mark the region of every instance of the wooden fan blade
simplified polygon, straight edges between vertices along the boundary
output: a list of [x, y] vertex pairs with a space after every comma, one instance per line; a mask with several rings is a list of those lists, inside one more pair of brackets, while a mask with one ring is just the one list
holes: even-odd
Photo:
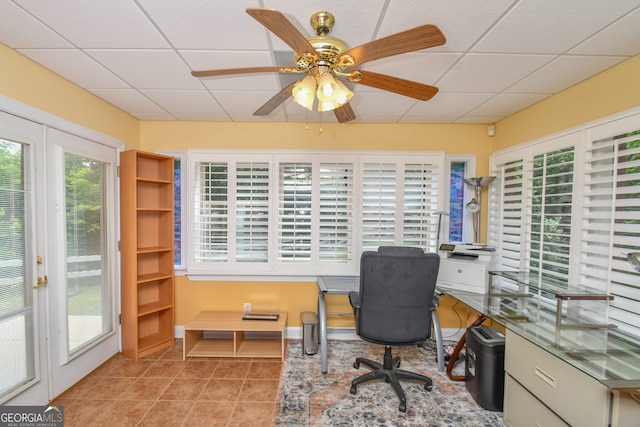
[[436, 87], [387, 75], [366, 71], [359, 71], [362, 75], [362, 79], [356, 83], [385, 90], [424, 101], [431, 99], [438, 91]]
[[271, 9], [259, 8], [247, 8], [246, 12], [263, 25], [270, 31], [291, 47], [298, 55], [310, 54], [317, 58], [316, 50], [302, 33], [279, 11]]
[[294, 81], [269, 100], [261, 107], [257, 111], [252, 114], [255, 116], [265, 116], [270, 114], [273, 110], [284, 102], [292, 95], [292, 91], [297, 81]]
[[420, 50], [437, 46], [444, 44], [447, 40], [438, 27], [432, 24], [426, 24], [421, 26], [375, 40], [350, 49], [342, 53], [341, 56], [348, 55], [352, 56], [355, 60], [355, 65], [399, 54]]
[[355, 119], [356, 117], [354, 112], [350, 104], [347, 103], [333, 110], [336, 117], [339, 123], [344, 123]]
[[278, 72], [284, 67], [278, 66], [267, 66], [263, 67], [251, 67], [243, 68], [223, 69], [215, 70], [193, 71], [190, 73], [195, 77], [206, 77], [227, 75], [242, 74], [252, 73], [273, 72]]

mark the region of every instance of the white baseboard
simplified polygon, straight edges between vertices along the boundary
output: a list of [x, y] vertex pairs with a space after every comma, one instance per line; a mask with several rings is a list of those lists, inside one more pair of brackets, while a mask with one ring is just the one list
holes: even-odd
[[[327, 338], [330, 340], [342, 341], [359, 340], [358, 336], [353, 328], [329, 328], [327, 331]], [[447, 342], [454, 341], [458, 341], [466, 329], [454, 328], [442, 328], [443, 341]], [[298, 340], [302, 339], [302, 327], [285, 327], [285, 335], [286, 339]], [[174, 328], [174, 338], [184, 338], [184, 325], [176, 325]]]

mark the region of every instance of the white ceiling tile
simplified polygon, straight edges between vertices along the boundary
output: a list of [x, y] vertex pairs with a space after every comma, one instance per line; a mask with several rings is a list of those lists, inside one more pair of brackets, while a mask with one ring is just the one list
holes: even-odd
[[[518, 2], [512, 10], [473, 47], [473, 52], [534, 53], [563, 53], [589, 37], [594, 31], [598, 31], [608, 25], [610, 21], [618, 18], [637, 6], [637, 0], [622, 0], [611, 2], [590, 1], [587, 6], [584, 0], [536, 0]], [[598, 52], [599, 55], [607, 52]]]
[[129, 84], [136, 88], [149, 89], [203, 89], [202, 83], [191, 75], [191, 71], [188, 67], [175, 52], [168, 50], [85, 50], [88, 54], [118, 75]]
[[72, 45], [32, 16], [14, 4], [8, 1], [4, 1], [0, 3], [0, 16], [2, 16], [2, 23], [0, 26], [0, 41], [4, 44], [14, 49], [23, 48], [63, 48], [72, 47]]
[[208, 114], [223, 114], [224, 112], [220, 106], [207, 90], [141, 90], [142, 93], [165, 110], [171, 114], [195, 114], [199, 113]]
[[452, 122], [458, 124], [490, 124], [495, 123], [505, 117], [503, 116], [481, 116], [473, 117], [465, 116]]
[[350, 103], [357, 115], [368, 116], [402, 116], [413, 106], [419, 101], [412, 98], [384, 91], [378, 90], [360, 94], [361, 95], [353, 97]]
[[132, 89], [92, 89], [91, 92], [117, 107], [126, 111], [134, 113], [166, 113], [163, 109], [136, 90]]
[[81, 51], [73, 49], [18, 49], [19, 52], [69, 80], [74, 82], [85, 88], [104, 89], [129, 88], [130, 86], [93, 59]]
[[448, 92], [497, 92], [505, 89], [542, 66], [552, 60], [555, 56], [545, 55], [518, 55], [486, 54], [468, 54], [452, 68], [450, 72], [438, 83], [440, 90]]
[[132, 113], [132, 115], [143, 121], [171, 121], [182, 120], [167, 113]]
[[513, 94], [503, 93], [497, 95], [471, 111], [464, 116], [468, 117], [489, 116], [499, 116], [503, 117], [515, 111], [518, 111], [547, 97], [547, 94]]
[[514, 0], [493, 0], [489, 2], [484, 1], [452, 0], [394, 0], [390, 4], [383, 21], [380, 32], [380, 36], [384, 36], [397, 33], [423, 24], [430, 23], [434, 24], [440, 28], [447, 40], [446, 44], [432, 49], [434, 51], [445, 51], [462, 52], [468, 50], [475, 42], [512, 4]]
[[268, 49], [267, 37], [263, 26], [245, 12], [247, 7], [259, 7], [259, 1], [217, 0], [189, 0], [188, 2], [171, 0], [138, 0], [152, 19], [161, 29], [175, 48], [180, 49]]
[[430, 101], [417, 103], [406, 113], [406, 117], [422, 116], [429, 117], [459, 117], [472, 110], [481, 104], [485, 102], [495, 94], [491, 93], [448, 93], [438, 92]]
[[447, 123], [452, 123], [460, 117], [458, 116], [411, 116], [407, 115], [403, 117], [397, 122], [402, 123], [421, 123], [425, 124], [432, 123], [430, 124]]
[[640, 5], [636, 10], [617, 21], [589, 38], [568, 52], [572, 54], [596, 55], [605, 53], [611, 55], [636, 55], [640, 53]]
[[42, 20], [51, 28], [75, 45], [81, 48], [164, 48], [169, 46], [162, 36], [155, 28], [133, 1], [92, 1], [58, 0], [53, 5], [50, 1], [38, 0], [13, 0], [18, 4]]
[[258, 109], [273, 97], [274, 93], [263, 91], [242, 92], [238, 91], [213, 91], [212, 94], [226, 112], [231, 115], [249, 115], [246, 113], [252, 113]]
[[543, 93], [550, 94], [558, 92], [583, 80], [586, 78], [602, 71], [625, 59], [621, 57], [608, 56], [604, 57], [600, 56], [561, 56], [507, 89], [506, 92], [513, 93]]
[[230, 122], [230, 117], [226, 114], [216, 114], [218, 115], [210, 114], [176, 114], [174, 115], [178, 120], [185, 121], [192, 121], [215, 122]]

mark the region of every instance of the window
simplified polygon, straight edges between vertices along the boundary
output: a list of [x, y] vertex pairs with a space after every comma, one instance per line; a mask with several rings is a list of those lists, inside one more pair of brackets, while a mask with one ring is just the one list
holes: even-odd
[[633, 334], [640, 335], [640, 275], [626, 260], [625, 253], [640, 251], [640, 131], [640, 113], [635, 112], [619, 118], [530, 143], [497, 153], [491, 159], [491, 172], [498, 177], [490, 189], [490, 205], [489, 236], [490, 244], [498, 249], [500, 270], [527, 270], [542, 277], [556, 279], [563, 283], [578, 283], [615, 295], [607, 310], [608, 321]]
[[437, 212], [442, 203], [444, 155], [426, 153], [408, 154], [397, 153], [360, 155], [351, 153], [317, 152], [237, 153], [192, 150], [187, 156], [189, 188], [193, 188], [187, 205], [190, 227], [182, 236], [188, 249], [187, 271], [194, 275], [237, 275], [266, 274], [279, 275], [356, 274], [359, 266], [359, 255], [364, 250], [374, 250], [381, 245], [409, 245], [435, 251]]

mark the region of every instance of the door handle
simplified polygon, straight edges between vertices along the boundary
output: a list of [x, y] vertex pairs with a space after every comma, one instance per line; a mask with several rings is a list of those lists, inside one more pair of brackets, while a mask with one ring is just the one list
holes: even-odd
[[48, 279], [46, 275], [45, 274], [44, 278], [40, 277], [37, 278], [37, 284], [32, 287], [35, 289], [36, 289], [47, 284], [48, 283]]

